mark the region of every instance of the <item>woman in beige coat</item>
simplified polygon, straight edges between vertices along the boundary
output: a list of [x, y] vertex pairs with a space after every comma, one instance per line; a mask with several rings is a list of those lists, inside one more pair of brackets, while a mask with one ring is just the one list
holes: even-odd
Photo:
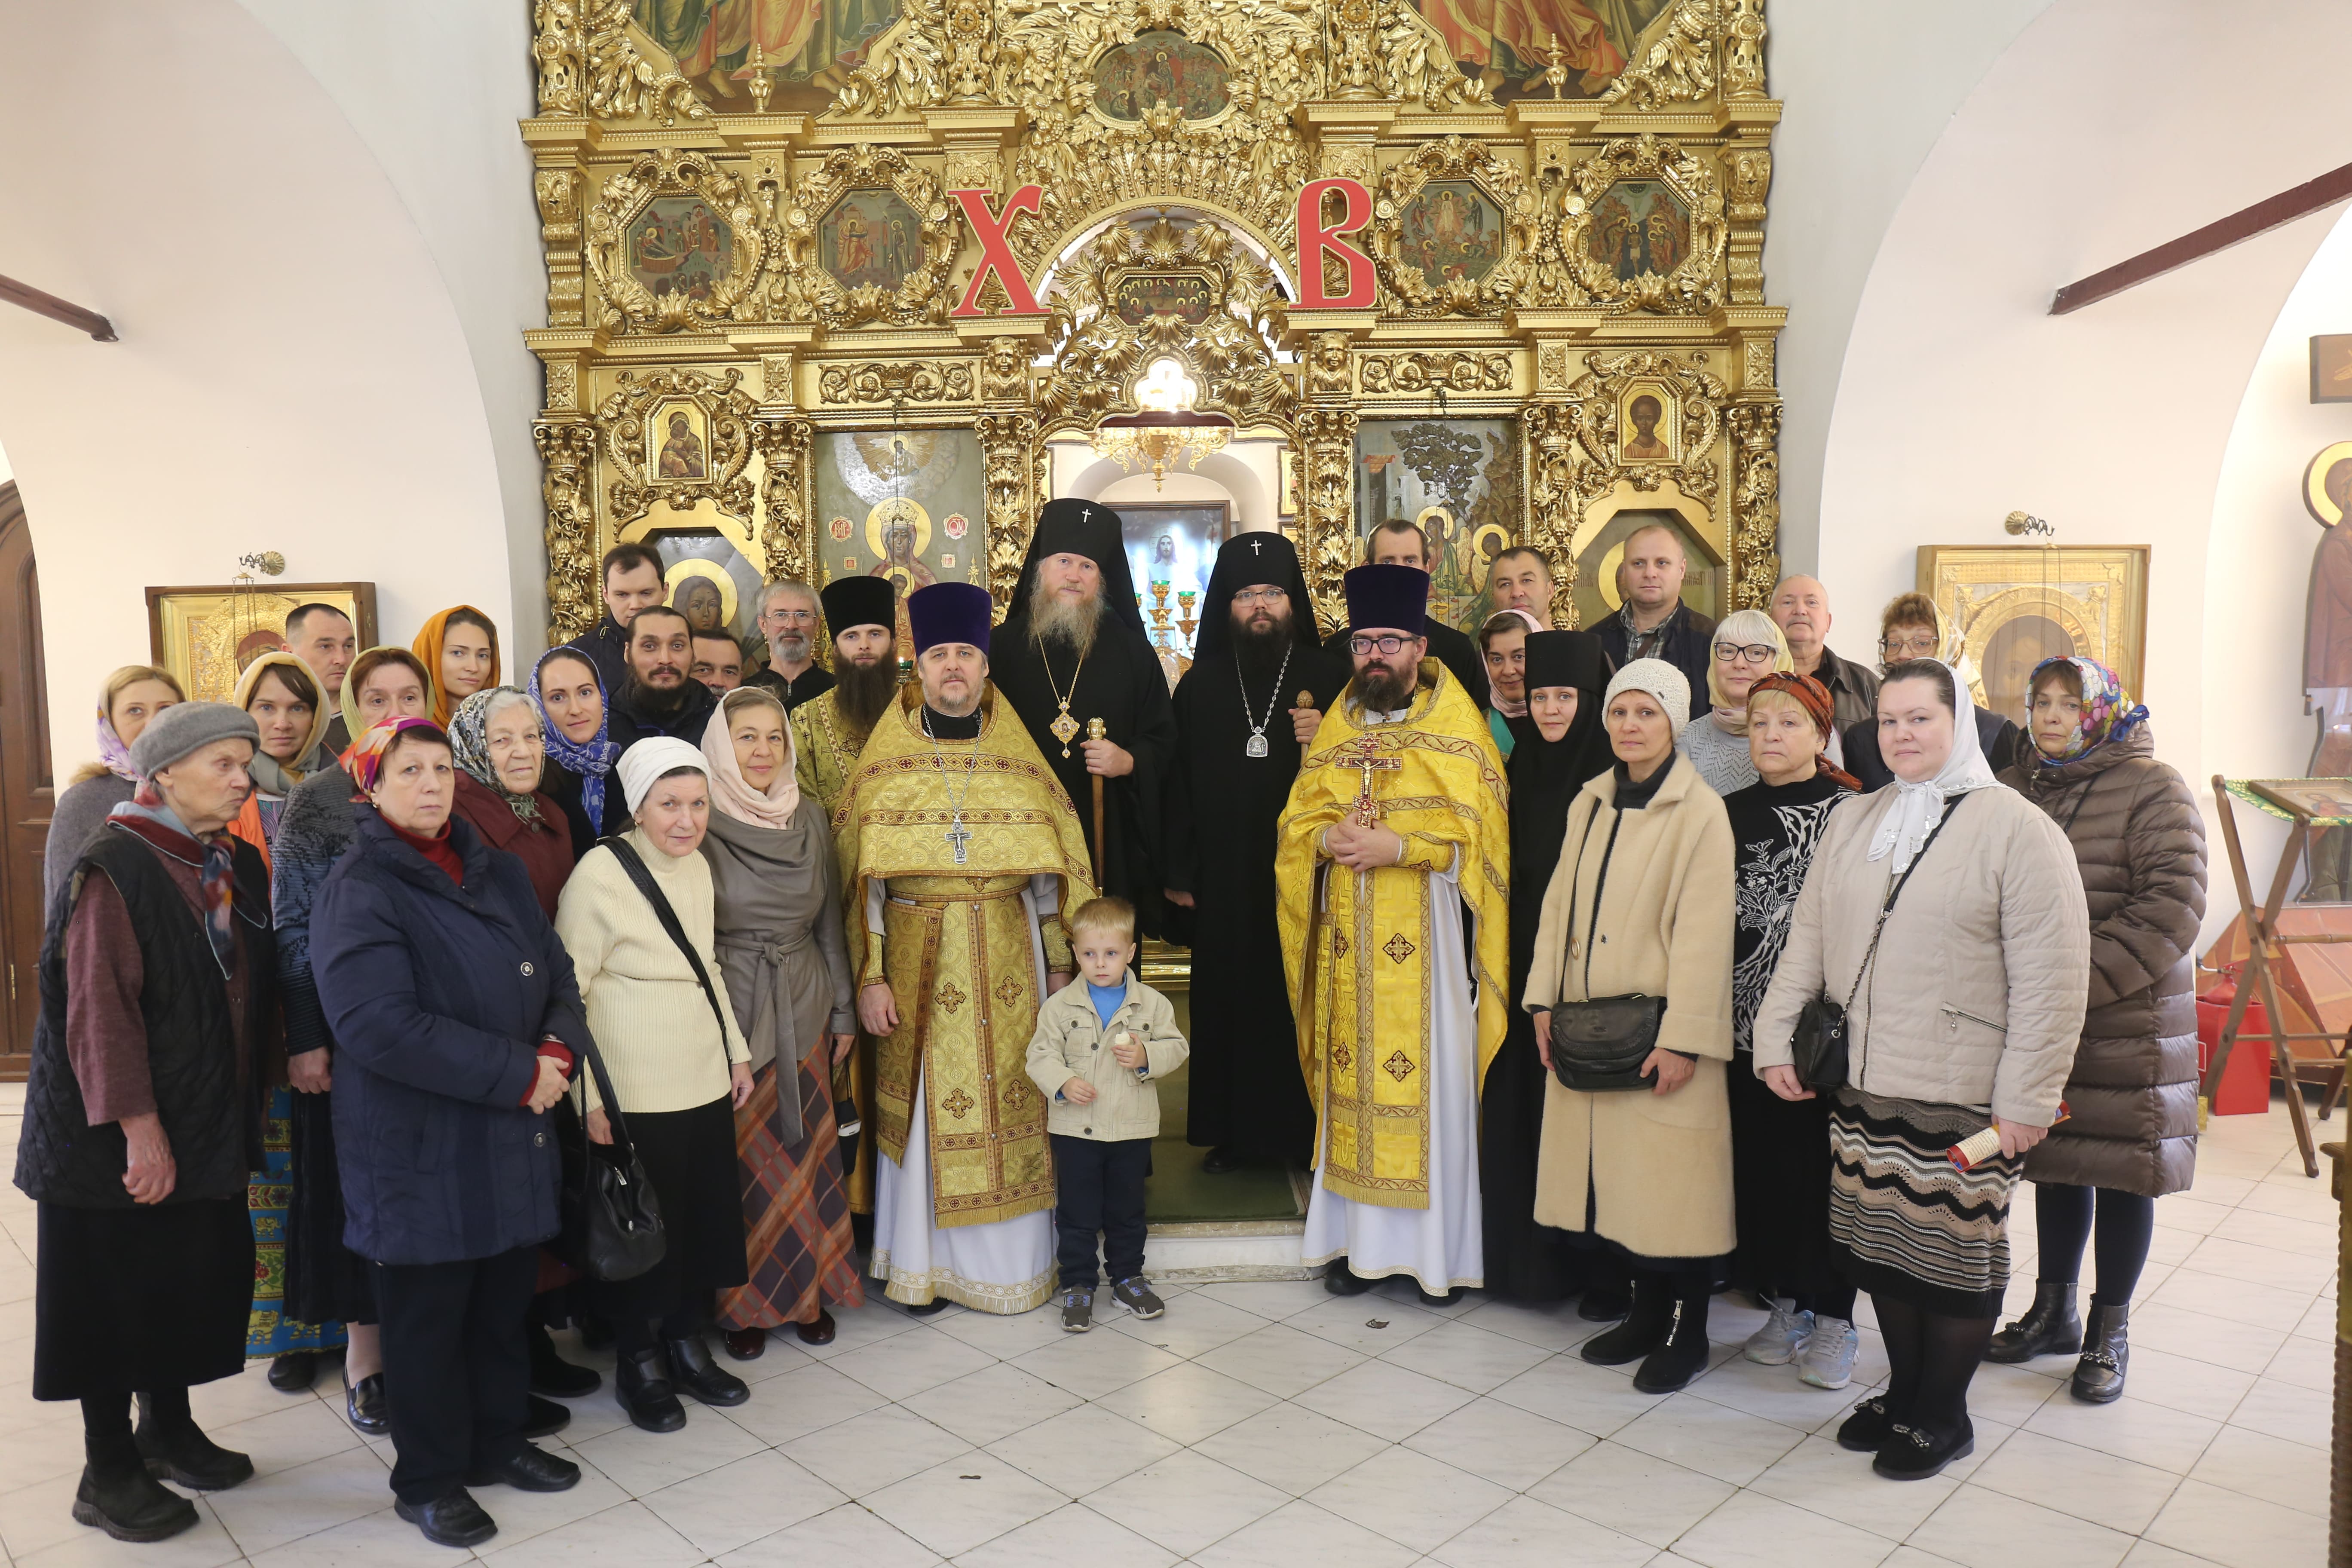
[[[2089, 970], [2089, 923], [2081, 879], [2064, 833], [2036, 805], [1998, 783], [1982, 755], [1967, 689], [1944, 664], [1921, 658], [1891, 665], [1877, 697], [1882, 754], [1897, 782], [1832, 814], [1796, 905], [1790, 937], [1753, 1026], [1754, 1071], [1784, 1100], [1810, 1098], [1793, 1067], [1792, 1035], [1808, 1001], [1822, 995], [1847, 1008], [1848, 1076], [1830, 1104], [1832, 1256], [1853, 1283], [1870, 1292], [1891, 1368], [1887, 1393], [1862, 1403], [1837, 1433], [1842, 1447], [1875, 1453], [1874, 1470], [1892, 1479], [1925, 1479], [1973, 1450], [1966, 1391], [1989, 1341], [2008, 1279], [2007, 1212], [2024, 1154], [2042, 1141], [2056, 1113], [2083, 1026]], [[1948, 1152], [1979, 1135], [1990, 1145], [1965, 1164]]]
[[1665, 999], [1655, 1047], [1642, 1066], [1650, 1089], [1586, 1093], [1548, 1081], [1534, 1218], [1612, 1254], [1633, 1272], [1633, 1306], [1624, 1322], [1584, 1343], [1584, 1359], [1605, 1366], [1642, 1360], [1633, 1384], [1645, 1393], [1666, 1393], [1685, 1386], [1707, 1363], [1706, 1316], [1714, 1261], [1734, 1247], [1731, 1134], [1724, 1068], [1733, 1056], [1731, 1008], [1734, 847], [1724, 805], [1674, 745], [1689, 707], [1688, 682], [1662, 659], [1631, 661], [1606, 688], [1604, 717], [1617, 764], [1586, 784], [1570, 806], [1562, 850], [1545, 898], [1525, 1000], [1546, 1068], [1554, 1068], [1549, 1016], [1556, 1005], [1634, 995]]

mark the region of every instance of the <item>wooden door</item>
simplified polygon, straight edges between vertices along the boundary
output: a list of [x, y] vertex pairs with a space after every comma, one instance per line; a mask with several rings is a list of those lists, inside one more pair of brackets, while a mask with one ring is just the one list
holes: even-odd
[[43, 933], [42, 861], [55, 794], [51, 768], [37, 575], [31, 539], [16, 484], [0, 485], [0, 960], [5, 963], [5, 991], [0, 993], [0, 1080], [21, 1080], [28, 1067], [38, 1006], [37, 960]]

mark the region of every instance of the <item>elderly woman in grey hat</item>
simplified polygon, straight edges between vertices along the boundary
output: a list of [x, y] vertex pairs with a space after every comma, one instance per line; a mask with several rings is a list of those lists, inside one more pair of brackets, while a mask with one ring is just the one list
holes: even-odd
[[164, 708], [130, 747], [137, 790], [82, 847], [66, 877], [39, 964], [40, 1002], [15, 1181], [37, 1204], [38, 1249], [31, 1392], [37, 1399], [81, 1402], [86, 1457], [72, 1517], [122, 1541], [161, 1541], [197, 1522], [196, 1509], [157, 1478], [199, 1490], [232, 1487], [255, 1473], [249, 1458], [214, 1445], [192, 1420], [188, 1387], [243, 1371], [255, 1253], [247, 1212], [247, 1173], [261, 1163], [253, 1058], [276, 1016], [268, 879], [259, 853], [226, 832], [254, 788], [248, 769], [260, 739], [254, 719], [231, 705], [201, 701]]
[[[1632, 1309], [1623, 1322], [1585, 1342], [1583, 1359], [1607, 1366], [1640, 1361], [1633, 1385], [1645, 1394], [1679, 1390], [1706, 1367], [1712, 1263], [1734, 1245], [1730, 1123], [1725, 1070], [1733, 1055], [1731, 1002], [1735, 847], [1723, 802], [1674, 745], [1690, 705], [1687, 679], [1670, 663], [1647, 658], [1632, 661], [1607, 686], [1603, 712], [1616, 765], [1586, 784], [1569, 807], [1560, 858], [1546, 894], [1525, 999], [1551, 1083], [1548, 1084], [1534, 1217], [1632, 1274]], [[1636, 1065], [1602, 1061], [1646, 1047]]]
[[[635, 826], [625, 834], [605, 838], [581, 859], [561, 897], [555, 923], [574, 966], [592, 1030], [612, 1079], [619, 1114], [659, 1205], [667, 1245], [660, 1263], [635, 1279], [594, 1284], [590, 1300], [614, 1327], [616, 1397], [635, 1426], [651, 1432], [676, 1432], [686, 1423], [680, 1391], [709, 1405], [738, 1405], [749, 1397], [748, 1385], [715, 1363], [702, 1332], [713, 1315], [715, 1291], [748, 1282], [748, 1262], [737, 1167], [734, 1114], [754, 1092], [750, 1049], [734, 1011], [715, 939], [715, 898], [710, 863], [699, 854], [711, 817], [709, 764], [698, 747], [673, 737], [648, 737], [629, 747], [614, 768]], [[612, 1117], [592, 1076], [586, 1081], [588, 1135], [599, 1143], [613, 1141]]]

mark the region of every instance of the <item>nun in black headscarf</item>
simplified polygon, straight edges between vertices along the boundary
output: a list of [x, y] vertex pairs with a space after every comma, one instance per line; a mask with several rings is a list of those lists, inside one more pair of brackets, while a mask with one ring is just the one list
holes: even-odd
[[[1146, 935], [1161, 931], [1161, 795], [1176, 745], [1167, 679], [1145, 631], [1132, 584], [1118, 513], [1093, 501], [1062, 498], [1043, 509], [1006, 618], [992, 638], [991, 679], [1024, 722], [1076, 810], [1093, 858], [1098, 889], [1132, 901]], [[1093, 843], [1093, 778], [1106, 779], [1105, 844]], [[1088, 742], [1086, 723], [1097, 717], [1106, 722], [1106, 741]]]
[[[1527, 729], [1509, 759], [1511, 850], [1510, 999], [1507, 1038], [1485, 1076], [1480, 1164], [1488, 1289], [1508, 1299], [1524, 1301], [1558, 1300], [1583, 1288], [1591, 1258], [1569, 1247], [1563, 1232], [1536, 1224], [1532, 1215], [1546, 1090], [1529, 1015], [1517, 1004], [1528, 978], [1544, 897], [1559, 858], [1569, 805], [1586, 781], [1607, 770], [1614, 761], [1603, 722], [1603, 691], [1612, 671], [1599, 637], [1580, 630], [1530, 633], [1525, 644], [1525, 683], [1530, 707]], [[1572, 702], [1572, 710], [1561, 727], [1561, 708]]]
[[1178, 749], [1167, 792], [1167, 870], [1171, 934], [1192, 946], [1189, 1142], [1210, 1149], [1203, 1168], [1217, 1173], [1244, 1164], [1306, 1162], [1316, 1125], [1302, 1074], [1276, 921], [1276, 827], [1313, 727], [1346, 682], [1318, 648], [1311, 602], [1295, 549], [1279, 532], [1252, 531], [1223, 543], [1202, 599], [1194, 661], [1173, 694]]

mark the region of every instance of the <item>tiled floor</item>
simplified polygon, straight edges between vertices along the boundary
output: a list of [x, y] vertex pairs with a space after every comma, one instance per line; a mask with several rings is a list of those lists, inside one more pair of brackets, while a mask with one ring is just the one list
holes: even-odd
[[[1483, 1299], [1433, 1313], [1394, 1289], [1343, 1301], [1306, 1282], [1171, 1289], [1168, 1316], [1066, 1337], [1050, 1309], [1009, 1321], [953, 1309], [925, 1321], [882, 1304], [843, 1315], [839, 1341], [814, 1354], [783, 1339], [751, 1367], [753, 1400], [729, 1414], [694, 1407], [684, 1433], [656, 1437], [627, 1428], [607, 1394], [583, 1400], [562, 1441], [587, 1472], [579, 1489], [552, 1498], [485, 1489], [502, 1532], [478, 1554], [509, 1568], [929, 1564], [1263, 1564], [1623, 1565], [2141, 1568], [2202, 1563], [2281, 1568], [2323, 1561], [2336, 1216], [2325, 1184], [2300, 1175], [2282, 1110], [2220, 1121], [2204, 1143], [2195, 1193], [2165, 1200], [2136, 1320], [2129, 1394], [2104, 1409], [2071, 1402], [2061, 1365], [1984, 1369], [1974, 1388], [1978, 1455], [1932, 1482], [1885, 1483], [1824, 1436], [1864, 1387], [1826, 1395], [1736, 1357], [1758, 1314], [1716, 1303], [1717, 1366], [1685, 1393], [1655, 1400], [1572, 1353], [1590, 1325]], [[27, 1398], [33, 1212], [7, 1189], [0, 1201], [0, 1541], [16, 1564], [428, 1565], [452, 1560], [391, 1515], [385, 1444], [360, 1441], [329, 1399], [276, 1394], [258, 1371], [196, 1391], [196, 1412], [220, 1441], [253, 1454], [257, 1479], [203, 1500], [201, 1528], [157, 1547], [118, 1547], [67, 1517], [80, 1458], [76, 1412]], [[1883, 1373], [1874, 1336], [1865, 1330], [1861, 1371]], [[2018, 1295], [2031, 1295], [2031, 1258], [2020, 1258]]]

